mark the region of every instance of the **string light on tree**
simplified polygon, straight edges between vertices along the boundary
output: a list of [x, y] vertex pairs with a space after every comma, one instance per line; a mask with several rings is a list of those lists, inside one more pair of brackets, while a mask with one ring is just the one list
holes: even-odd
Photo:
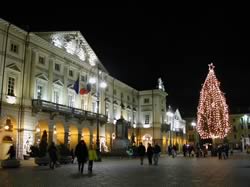
[[212, 62], [210, 65], [209, 63], [209, 72], [203, 85], [200, 94], [200, 98], [198, 107], [197, 118], [197, 130], [200, 135], [202, 139], [215, 138], [222, 138], [226, 137], [229, 132], [231, 127], [229, 123], [229, 116], [228, 107], [226, 103], [226, 100], [224, 95], [219, 88], [220, 84], [217, 79], [214, 70], [215, 67]]

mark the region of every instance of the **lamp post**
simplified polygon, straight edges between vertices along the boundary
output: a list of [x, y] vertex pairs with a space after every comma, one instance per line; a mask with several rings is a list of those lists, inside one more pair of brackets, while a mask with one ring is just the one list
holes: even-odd
[[96, 82], [96, 93], [97, 101], [96, 99], [97, 104], [96, 119], [97, 125], [96, 142], [96, 150], [98, 158], [97, 162], [98, 161], [101, 161], [100, 146], [99, 130], [100, 126], [100, 121], [99, 116], [100, 110], [99, 112], [100, 96], [100, 92], [99, 87], [103, 88], [103, 89], [107, 87], [107, 83], [105, 81], [101, 81], [100, 83], [100, 74], [103, 73], [99, 70], [98, 63], [97, 66], [97, 79], [96, 79], [93, 77], [89, 78], [91, 79], [89, 80], [90, 84], [95, 84]]
[[171, 117], [170, 130], [170, 144], [172, 147], [172, 131], [174, 123], [174, 114], [171, 110], [169, 106], [169, 109], [167, 113], [167, 115], [170, 119]]

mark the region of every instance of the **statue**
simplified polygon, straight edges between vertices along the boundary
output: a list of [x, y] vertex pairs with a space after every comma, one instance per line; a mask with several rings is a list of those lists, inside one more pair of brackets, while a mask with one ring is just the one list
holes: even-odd
[[160, 78], [158, 78], [158, 89], [163, 90], [161, 91], [165, 91], [165, 90], [162, 79]]

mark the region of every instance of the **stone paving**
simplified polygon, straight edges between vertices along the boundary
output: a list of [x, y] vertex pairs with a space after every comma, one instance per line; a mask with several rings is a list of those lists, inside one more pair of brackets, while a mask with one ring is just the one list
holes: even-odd
[[63, 165], [53, 170], [49, 169], [48, 166], [35, 166], [32, 161], [22, 161], [22, 167], [17, 169], [0, 169], [0, 187], [11, 186], [22, 187], [51, 186], [56, 187], [71, 186], [69, 187], [80, 186], [101, 186], [114, 187], [112, 186], [123, 187], [158, 186], [174, 186], [178, 187], [199, 186], [203, 187], [208, 186], [215, 187], [220, 186], [224, 186], [228, 187], [233, 186], [250, 186], [250, 156], [234, 156], [226, 160], [219, 160], [211, 157], [205, 158], [186, 158], [182, 157], [172, 158], [164, 155], [160, 158], [158, 166], [148, 165], [146, 158], [144, 161], [144, 165], [141, 166], [138, 159], [103, 158], [103, 162], [95, 162], [92, 175], [87, 175], [87, 167], [85, 167], [84, 174], [82, 175], [78, 173], [76, 164]]

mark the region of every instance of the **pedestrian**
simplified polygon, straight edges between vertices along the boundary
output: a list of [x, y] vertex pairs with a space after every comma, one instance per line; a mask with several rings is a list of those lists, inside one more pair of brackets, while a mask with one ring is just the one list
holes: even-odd
[[152, 159], [153, 155], [154, 151], [153, 153], [153, 148], [150, 143], [148, 143], [147, 152], [147, 154], [149, 165], [152, 165]]
[[222, 146], [220, 144], [218, 147], [218, 155], [219, 159], [222, 159]]
[[171, 151], [171, 153], [173, 158], [175, 158], [176, 155], [177, 157], [177, 151], [176, 153], [177, 149], [177, 148], [174, 144]]
[[94, 161], [98, 159], [96, 152], [96, 148], [95, 150], [93, 144], [91, 144], [88, 151], [88, 157], [89, 161], [88, 162], [88, 172], [91, 173], [92, 173], [93, 164], [93, 160]]
[[7, 153], [8, 156], [9, 154], [9, 159], [15, 159], [16, 155], [16, 151], [15, 150], [14, 145], [11, 145]]
[[81, 171], [81, 175], [83, 173], [84, 165], [87, 162], [88, 158], [88, 150], [86, 144], [84, 140], [81, 140], [77, 145], [75, 149], [75, 156], [77, 157], [78, 165], [78, 169], [80, 173]]
[[48, 149], [49, 157], [50, 157], [50, 161], [49, 165], [51, 169], [54, 169], [55, 166], [57, 161], [57, 149], [54, 142], [52, 142]]
[[157, 142], [154, 147], [154, 165], [158, 165], [158, 160], [161, 152], [161, 148], [158, 144]]
[[187, 148], [186, 143], [185, 145], [184, 143], [182, 148], [184, 157], [186, 157]]
[[74, 154], [74, 150], [72, 148], [70, 152], [72, 159], [72, 165], [74, 163], [75, 155]]
[[168, 147], [168, 155], [171, 156], [172, 150], [172, 146], [170, 144]]
[[138, 154], [140, 158], [140, 162], [142, 166], [143, 164], [143, 162], [145, 154], [145, 147], [142, 143], [141, 141], [138, 148]]

